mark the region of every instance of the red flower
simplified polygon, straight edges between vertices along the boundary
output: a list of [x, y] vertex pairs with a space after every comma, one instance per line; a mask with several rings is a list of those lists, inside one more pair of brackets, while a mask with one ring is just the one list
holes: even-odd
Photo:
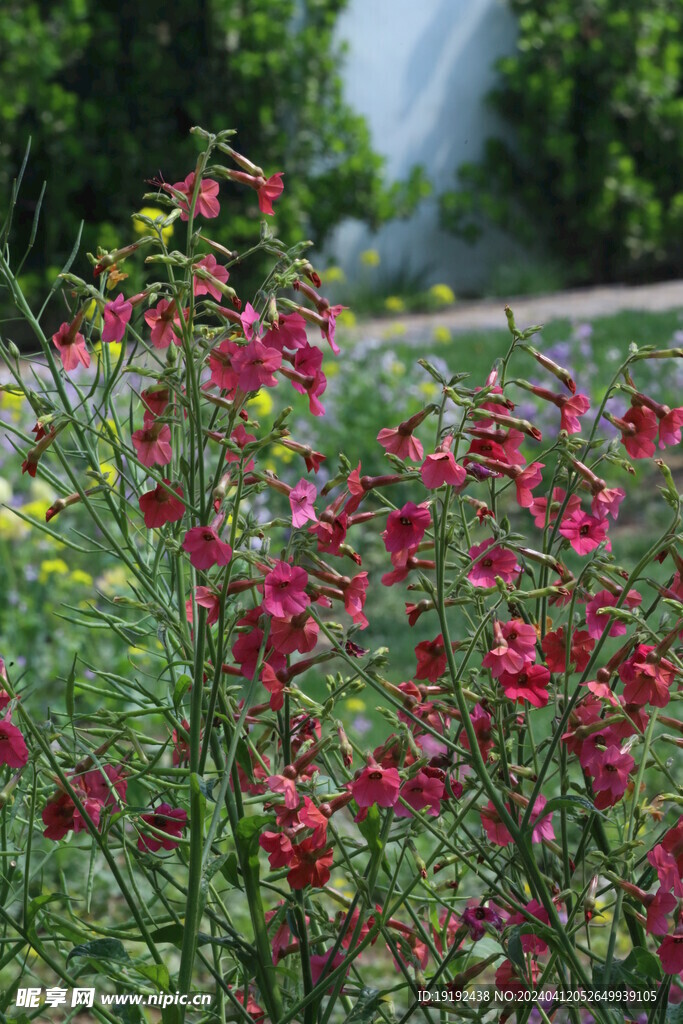
[[[491, 726], [492, 720], [491, 715], [478, 703], [470, 714], [470, 718], [475, 734], [478, 746], [483, 759], [486, 761], [489, 753], [494, 745]], [[464, 748], [470, 750], [469, 739], [464, 729], [460, 732], [459, 741]]]
[[173, 808], [167, 803], [162, 803], [153, 812], [141, 815], [141, 821], [155, 829], [166, 834], [167, 838], [161, 837], [153, 833], [147, 834], [143, 832], [138, 839], [137, 845], [139, 850], [144, 851], [156, 852], [160, 849], [169, 850], [175, 849], [178, 845], [178, 841], [187, 825], [187, 813], [182, 808]]
[[[194, 595], [196, 604], [208, 610], [207, 621], [207, 625], [213, 625], [218, 621], [220, 610], [220, 594], [209, 587], [201, 586], [195, 588]], [[186, 601], [186, 613], [187, 621], [191, 623], [193, 618], [192, 603], [191, 598]]]
[[271, 203], [279, 198], [283, 191], [282, 171], [272, 175], [257, 187], [257, 197], [260, 210], [263, 214], [270, 215], [275, 214]]
[[[560, 534], [569, 540], [572, 548], [580, 555], [586, 554], [596, 549], [602, 541], [606, 540], [608, 529], [608, 523], [606, 519], [599, 519], [582, 511], [577, 511], [571, 515], [564, 517], [559, 528]], [[608, 550], [610, 550], [608, 541]]]
[[229, 544], [221, 540], [212, 526], [196, 526], [186, 532], [182, 546], [182, 549], [190, 555], [190, 562], [197, 569], [206, 570], [215, 565], [223, 566], [228, 564], [232, 557], [232, 549]]
[[172, 461], [172, 449], [170, 444], [171, 434], [169, 425], [151, 422], [147, 424], [132, 434], [132, 441], [136, 451], [138, 459], [142, 465], [149, 467], [156, 465], [166, 465]]
[[374, 758], [370, 758], [366, 767], [358, 775], [354, 782], [350, 786], [352, 796], [360, 808], [365, 808], [376, 804], [381, 807], [393, 807], [396, 803], [400, 786], [400, 781], [398, 771], [395, 767], [384, 768], [377, 763]]
[[[173, 745], [172, 762], [174, 767], [178, 767], [189, 764], [190, 751], [189, 748], [189, 742], [180, 735], [178, 729], [174, 729], [172, 733], [172, 741]], [[183, 729], [188, 733], [190, 729], [190, 723], [184, 718], [181, 723]]]
[[[546, 633], [541, 646], [546, 658], [547, 666], [551, 672], [564, 673], [566, 665], [566, 638], [564, 626], [559, 629]], [[594, 641], [586, 630], [573, 630], [571, 636], [571, 644], [569, 658], [570, 672], [573, 664], [573, 671], [582, 672], [586, 667], [590, 659], [590, 655], [595, 645]]]
[[561, 416], [561, 429], [571, 434], [578, 433], [581, 429], [581, 425], [579, 417], [585, 414], [590, 408], [590, 402], [587, 396], [581, 394], [577, 394], [568, 399], [563, 396], [560, 404]]
[[420, 474], [424, 485], [429, 489], [435, 489], [445, 485], [460, 487], [468, 476], [466, 470], [456, 462], [453, 453], [447, 450], [436, 452], [427, 456], [420, 469]]
[[80, 362], [86, 369], [90, 364], [90, 355], [87, 350], [84, 336], [78, 330], [83, 317], [80, 313], [72, 323], [62, 323], [58, 330], [52, 337], [52, 341], [59, 353], [65, 371], [69, 372], [75, 369]]
[[327, 378], [322, 371], [323, 355], [320, 349], [307, 343], [297, 349], [294, 358], [294, 369], [297, 376], [290, 377], [292, 385], [297, 392], [307, 395], [309, 400], [309, 408], [312, 415], [319, 416], [324, 415], [325, 410], [323, 405], [318, 401], [318, 397], [325, 392], [327, 385]]
[[639, 406], [632, 406], [616, 424], [623, 431], [621, 440], [628, 453], [635, 459], [650, 458], [656, 451], [654, 441], [658, 431], [658, 422], [656, 414], [650, 408]]
[[639, 644], [633, 654], [619, 666], [618, 673], [624, 684], [623, 696], [626, 703], [640, 705], [648, 703], [656, 707], [663, 708], [670, 702], [670, 688], [675, 678], [676, 670], [673, 664], [665, 659], [656, 657], [652, 646]]
[[[127, 784], [122, 770], [111, 765], [103, 765], [102, 769], [96, 769], [74, 776], [70, 780], [72, 786], [76, 791], [85, 810], [95, 826], [99, 825], [102, 810], [107, 807], [116, 806], [125, 801]], [[71, 830], [77, 833], [85, 830], [86, 826], [83, 818], [68, 794], [59, 791], [46, 805], [42, 813], [42, 819], [46, 827], [43, 834], [48, 838], [58, 840], [62, 838]]]
[[431, 641], [422, 641], [416, 645], [415, 652], [417, 663], [415, 679], [425, 679], [431, 682], [435, 683], [446, 670], [447, 658], [442, 633]]
[[386, 550], [391, 553], [405, 552], [413, 550], [420, 544], [431, 521], [431, 516], [427, 508], [408, 502], [401, 508], [390, 513], [387, 519], [387, 528], [383, 534]]
[[495, 539], [491, 538], [469, 549], [469, 554], [472, 561], [477, 560], [470, 570], [467, 576], [468, 580], [475, 586], [487, 587], [495, 585], [495, 577], [500, 576], [506, 584], [512, 581], [521, 570], [514, 553], [496, 545]]
[[125, 300], [124, 296], [120, 292], [113, 301], [106, 304], [103, 313], [104, 323], [101, 335], [102, 342], [120, 342], [125, 334], [126, 327], [130, 319], [133, 307], [131, 302]]
[[[536, 497], [529, 507], [534, 519], [535, 525], [541, 529], [545, 527], [548, 499], [544, 497]], [[556, 521], [559, 510], [566, 496], [566, 491], [558, 487], [553, 488], [548, 521], [549, 526]], [[565, 516], [570, 516], [576, 511], [580, 510], [581, 501], [578, 495], [572, 494], [569, 499], [565, 511]]]
[[353, 622], [359, 625], [361, 629], [365, 629], [369, 625], [368, 620], [363, 612], [368, 584], [368, 572], [363, 572], [358, 574], [347, 584], [343, 586], [345, 611], [349, 614]]
[[317, 643], [319, 632], [319, 627], [316, 621], [305, 613], [289, 618], [272, 618], [269, 638], [272, 642], [273, 648], [280, 654], [290, 654], [296, 651], [303, 654], [312, 651]]
[[516, 491], [517, 502], [521, 508], [528, 508], [533, 504], [534, 499], [531, 491], [542, 482], [542, 476], [541, 471], [544, 466], [544, 464], [534, 462], [523, 469], [514, 479]]
[[667, 412], [659, 421], [659, 438], [658, 445], [661, 450], [668, 446], [677, 445], [681, 443], [681, 427], [683, 427], [683, 408], [676, 408]]
[[310, 599], [305, 590], [308, 583], [308, 575], [303, 568], [279, 561], [271, 572], [266, 575], [264, 582], [264, 593], [263, 608], [270, 614], [279, 618], [287, 618], [301, 613], [310, 603]]
[[[215, 181], [203, 178], [200, 183], [199, 191], [195, 205], [194, 216], [202, 216], [208, 219], [216, 218], [221, 210], [217, 197], [219, 192], [219, 184]], [[195, 172], [190, 172], [183, 182], [176, 182], [172, 187], [175, 191], [183, 194], [187, 198], [177, 201], [181, 211], [181, 221], [188, 221], [190, 208], [195, 187]], [[167, 192], [171, 189], [166, 186]]]
[[408, 458], [416, 462], [421, 460], [423, 456], [423, 447], [421, 442], [413, 435], [412, 430], [405, 428], [402, 423], [398, 428], [382, 428], [378, 434], [377, 439], [382, 447], [388, 452], [393, 454], [402, 459]]
[[28, 749], [20, 729], [14, 725], [6, 718], [0, 721], [0, 764], [15, 768], [23, 767], [28, 762]]
[[[523, 952], [541, 955], [548, 951], [547, 943], [532, 933], [525, 933], [520, 936]], [[534, 899], [525, 905], [525, 911], [541, 924], [549, 925], [549, 915], [547, 911], [539, 901]], [[527, 915], [519, 912], [510, 916], [506, 923], [506, 927], [530, 925]]]
[[547, 706], [548, 700], [548, 687], [550, 679], [550, 673], [544, 665], [527, 665], [519, 672], [512, 674], [506, 672], [501, 674], [498, 680], [508, 699], [523, 703], [525, 701], [538, 708]]
[[304, 889], [308, 884], [321, 889], [330, 879], [330, 869], [333, 863], [334, 855], [331, 847], [321, 849], [315, 842], [313, 838], [309, 837], [293, 847], [287, 879], [291, 888], [295, 890]]
[[[149, 529], [161, 527], [166, 523], [175, 522], [183, 517], [185, 510], [185, 504], [173, 496], [169, 490], [161, 484], [158, 484], [155, 489], [140, 496], [139, 505], [144, 517], [145, 526]], [[182, 488], [178, 485], [172, 489], [180, 498], [184, 497]], [[164, 477], [164, 484], [170, 485], [170, 481]]]

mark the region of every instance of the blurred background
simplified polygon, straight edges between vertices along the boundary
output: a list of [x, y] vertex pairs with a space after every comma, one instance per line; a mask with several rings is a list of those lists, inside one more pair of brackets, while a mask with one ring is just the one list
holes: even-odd
[[[239, 148], [265, 165], [266, 172], [285, 171], [286, 192], [277, 207], [276, 230], [287, 240], [310, 237], [347, 286], [345, 299], [361, 310], [402, 292], [409, 303], [436, 282], [461, 297], [543, 292], [575, 284], [664, 280], [681, 275], [683, 256], [683, 94], [683, 3], [679, 0], [421, 0], [153, 0], [102, 5], [98, 0], [3, 0], [0, 10], [0, 206], [4, 205], [31, 135], [33, 144], [19, 209], [20, 225], [28, 231], [43, 181], [47, 180], [42, 225], [25, 272], [36, 284], [68, 254], [84, 219], [84, 250], [126, 243], [148, 179], [182, 180], [194, 164], [195, 145], [189, 127], [237, 128]], [[223, 202], [233, 214], [225, 223], [230, 245], [237, 248], [249, 232], [241, 196], [227, 186]], [[382, 269], [365, 288], [372, 263]]]

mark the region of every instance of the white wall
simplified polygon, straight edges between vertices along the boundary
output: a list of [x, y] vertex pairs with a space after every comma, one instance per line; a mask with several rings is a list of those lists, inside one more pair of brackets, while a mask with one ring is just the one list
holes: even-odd
[[[339, 36], [349, 44], [343, 73], [347, 97], [354, 108], [368, 119], [375, 149], [387, 158], [386, 170], [391, 181], [403, 177], [414, 163], [424, 164], [437, 193], [454, 186], [454, 171], [460, 163], [478, 158], [486, 136], [491, 134], [497, 122], [484, 105], [484, 97], [496, 80], [492, 65], [497, 57], [514, 50], [515, 20], [503, 0], [352, 0], [339, 21]], [[510, 255], [511, 249], [493, 232], [472, 248], [439, 229], [437, 199], [424, 200], [416, 215], [407, 222], [387, 225], [374, 236], [356, 221], [341, 225], [329, 249], [351, 278], [359, 274], [358, 254], [367, 247], [379, 250], [384, 274], [404, 266], [425, 275], [427, 283], [446, 282], [458, 291], [480, 286], [490, 274], [491, 264]]]

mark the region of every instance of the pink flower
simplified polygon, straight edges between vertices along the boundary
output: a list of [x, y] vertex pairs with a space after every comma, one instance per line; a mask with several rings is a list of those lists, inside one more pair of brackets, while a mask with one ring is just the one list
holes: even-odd
[[661, 888], [667, 892], [672, 891], [677, 898], [683, 896], [683, 885], [676, 858], [673, 854], [665, 849], [663, 844], [657, 844], [647, 855], [647, 859], [650, 865], [655, 868]]
[[377, 435], [377, 440], [384, 449], [402, 459], [408, 458], [416, 462], [423, 458], [423, 447], [421, 442], [413, 435], [412, 430], [402, 429], [402, 425], [396, 428], [382, 428]]
[[294, 350], [303, 347], [307, 344], [306, 322], [300, 314], [294, 312], [290, 314], [280, 314], [277, 325], [270, 328], [264, 337], [264, 343], [270, 347], [277, 348], [280, 352], [284, 348]]
[[206, 570], [215, 565], [222, 566], [227, 565], [232, 557], [232, 549], [229, 544], [221, 540], [212, 526], [196, 526], [187, 531], [183, 540], [182, 549], [190, 555], [190, 562], [195, 569]]
[[80, 362], [86, 369], [90, 364], [90, 355], [87, 350], [84, 336], [77, 330], [82, 320], [82, 313], [71, 324], [64, 322], [52, 337], [52, 341], [59, 353], [65, 371], [69, 372], [75, 369]]
[[[428, 815], [435, 818], [440, 814], [442, 801], [445, 789], [444, 778], [430, 774], [423, 769], [418, 772], [414, 777], [403, 784], [398, 795], [409, 804], [413, 811], [420, 811], [428, 807]], [[398, 800], [395, 806], [395, 817], [413, 817], [413, 813]]]
[[[544, 497], [536, 497], [529, 507], [534, 519], [535, 525], [543, 530], [545, 526], [548, 499]], [[563, 502], [566, 496], [566, 490], [555, 486], [552, 493], [548, 522], [551, 526], [556, 520]], [[572, 494], [567, 503], [564, 515], [569, 516], [580, 509], [581, 501], [578, 495]]]
[[171, 434], [170, 427], [166, 424], [152, 423], [132, 433], [132, 441], [136, 451], [138, 459], [142, 465], [149, 467], [156, 465], [166, 465], [172, 461], [172, 451], [170, 443]]
[[507, 698], [521, 703], [525, 701], [538, 708], [546, 706], [549, 698], [548, 689], [550, 678], [550, 672], [545, 666], [526, 664], [521, 671], [511, 674], [506, 672], [501, 674], [498, 680]]
[[648, 703], [656, 707], [663, 708], [670, 702], [670, 688], [675, 678], [676, 670], [672, 663], [663, 658], [657, 658], [654, 654], [654, 646], [639, 644], [633, 654], [619, 666], [618, 673], [624, 684], [623, 696], [626, 703], [641, 706]]
[[276, 349], [268, 348], [260, 340], [254, 339], [248, 345], [238, 347], [232, 358], [232, 367], [237, 376], [239, 388], [245, 392], [258, 391], [261, 386], [274, 387], [278, 383], [272, 374], [282, 366], [282, 354]]
[[112, 302], [106, 304], [103, 314], [104, 324], [101, 335], [102, 342], [121, 342], [132, 313], [132, 303], [126, 300], [120, 292]]
[[336, 319], [343, 310], [348, 308], [342, 305], [337, 305], [333, 306], [329, 306], [320, 311], [324, 322], [321, 331], [322, 337], [326, 338], [334, 354], [339, 354], [341, 351], [335, 340], [336, 326]]
[[[220, 612], [220, 593], [209, 587], [201, 586], [197, 586], [194, 590], [194, 597], [196, 604], [208, 610], [207, 620], [207, 625], [213, 625], [218, 621]], [[186, 601], [186, 613], [187, 621], [191, 623], [193, 618], [192, 600], [191, 598]]]
[[260, 210], [263, 214], [270, 215], [274, 214], [272, 202], [279, 198], [283, 191], [284, 187], [282, 181], [283, 173], [279, 172], [266, 179], [264, 183], [257, 188], [257, 197]]
[[648, 934], [661, 935], [667, 935], [669, 924], [669, 917], [679, 904], [675, 895], [660, 888], [654, 896], [647, 898], [647, 915], [646, 930]]
[[[166, 523], [175, 522], [181, 519], [185, 511], [185, 506], [183, 502], [174, 497], [172, 493], [159, 483], [155, 489], [140, 496], [139, 501], [139, 506], [143, 514], [145, 525], [148, 529], [159, 528]], [[172, 489], [179, 498], [183, 498], [183, 490], [179, 485]], [[164, 484], [170, 485], [170, 481], [164, 477]]]
[[238, 345], [226, 339], [213, 349], [209, 356], [209, 364], [211, 371], [211, 382], [223, 390], [231, 392], [238, 386], [238, 376], [233, 366], [233, 360], [239, 349]]
[[594, 516], [602, 518], [609, 514], [616, 520], [618, 517], [618, 513], [620, 504], [626, 496], [625, 490], [618, 488], [603, 488], [593, 496], [591, 504], [591, 510]]
[[316, 621], [304, 613], [289, 619], [272, 618], [269, 638], [275, 650], [281, 654], [290, 654], [297, 650], [300, 654], [308, 653], [314, 649], [317, 643], [319, 632], [319, 627]]
[[297, 349], [294, 359], [294, 368], [297, 373], [303, 375], [307, 380], [292, 379], [292, 385], [300, 394], [308, 394], [310, 414], [317, 416], [324, 415], [324, 407], [318, 400], [318, 396], [325, 392], [327, 385], [327, 379], [322, 370], [323, 355], [320, 349], [307, 343]]
[[352, 619], [361, 629], [365, 629], [369, 624], [367, 619], [363, 612], [368, 584], [368, 572], [363, 572], [356, 575], [348, 584], [343, 587], [345, 609]]
[[[594, 638], [599, 638], [612, 622], [608, 635], [613, 636], [625, 635], [626, 631], [626, 623], [615, 619], [611, 619], [608, 613], [599, 614], [599, 609], [605, 607], [614, 607], [619, 597], [607, 590], [601, 590], [586, 604], [586, 623], [589, 635]], [[642, 601], [641, 595], [636, 590], [630, 590], [624, 603], [624, 607], [631, 608], [639, 606]]]
[[534, 462], [523, 469], [514, 479], [516, 491], [517, 501], [520, 507], [527, 508], [531, 506], [534, 500], [532, 493], [533, 489], [539, 485], [542, 481], [542, 476], [541, 471], [544, 467], [544, 464]]
[[425, 679], [436, 684], [439, 677], [446, 671], [447, 657], [444, 644], [443, 635], [439, 634], [433, 641], [422, 641], [415, 646], [415, 653], [417, 662], [415, 674], [416, 679]]
[[[313, 954], [310, 958], [312, 984], [316, 987], [324, 974], [331, 973], [343, 964], [344, 960], [344, 954], [338, 951], [332, 958], [331, 949], [321, 954]], [[333, 991], [332, 982], [328, 991]], [[350, 969], [350, 965], [347, 969], [347, 974]]]
[[317, 490], [314, 484], [302, 478], [289, 493], [289, 500], [292, 513], [292, 524], [295, 529], [304, 525], [308, 520], [317, 521], [317, 516], [314, 505], [317, 495]]
[[578, 416], [584, 415], [590, 409], [590, 402], [587, 396], [581, 394], [577, 394], [569, 398], [563, 398], [560, 406], [561, 412], [561, 429], [571, 434], [578, 433], [581, 429], [581, 424]]
[[226, 268], [219, 264], [213, 254], [209, 254], [194, 265], [193, 294], [197, 297], [206, 294], [208, 294], [219, 303], [222, 297], [222, 293], [214, 283], [196, 274], [197, 269], [202, 268], [218, 281], [224, 284], [229, 280], [229, 273]]
[[[219, 192], [219, 184], [215, 181], [203, 178], [200, 184], [194, 212], [194, 216], [202, 216], [208, 219], [216, 218], [221, 210], [217, 197]], [[173, 186], [174, 190], [183, 194], [187, 199], [178, 201], [181, 212], [181, 221], [188, 221], [190, 208], [195, 187], [195, 172], [191, 172], [183, 182], [176, 182]]]
[[[500, 818], [492, 802], [491, 800], [481, 811], [482, 824], [489, 840], [496, 845], [505, 846], [513, 842], [512, 837]], [[530, 819], [533, 826], [532, 831], [532, 842], [540, 842], [544, 840], [551, 840], [555, 838], [552, 826], [551, 815], [542, 815], [547, 802], [546, 798], [541, 795], [536, 799]], [[505, 804], [506, 810], [510, 810], [509, 805]]]
[[569, 540], [572, 548], [580, 555], [584, 555], [596, 549], [602, 541], [606, 540], [608, 529], [608, 523], [606, 519], [600, 519], [578, 510], [570, 516], [565, 516], [559, 528], [560, 534]]
[[181, 346], [181, 339], [176, 332], [175, 327], [179, 324], [175, 300], [161, 299], [155, 307], [145, 312], [144, 317], [147, 324], [151, 329], [151, 342], [154, 347], [160, 349], [168, 348], [172, 343], [179, 347]]
[[681, 443], [681, 429], [683, 426], [683, 408], [676, 408], [666, 413], [659, 421], [659, 439], [658, 444], [660, 449], [663, 449], [667, 446], [677, 445]]
[[[533, 933], [527, 933], [520, 936], [523, 952], [541, 955], [548, 951], [547, 943]], [[549, 915], [547, 911], [539, 901], [534, 899], [525, 905], [525, 911], [540, 923], [545, 925], [549, 924]], [[506, 923], [506, 927], [522, 926], [530, 924], [526, 915], [519, 912], [510, 916]]]
[[500, 576], [507, 583], [512, 582], [521, 570], [514, 553], [498, 546], [493, 538], [490, 538], [469, 549], [469, 556], [474, 563], [467, 576], [468, 580], [475, 586], [488, 587], [495, 585], [495, 577]]
[[279, 618], [285, 618], [297, 615], [309, 605], [310, 599], [305, 590], [308, 583], [308, 575], [304, 569], [279, 560], [271, 572], [266, 575], [264, 582], [264, 593], [263, 608], [270, 614]]
[[401, 508], [390, 513], [387, 519], [387, 530], [382, 534], [387, 552], [400, 552], [413, 550], [420, 544], [431, 521], [429, 510], [412, 502], [408, 502]]
[[0, 764], [7, 765], [13, 768], [23, 767], [28, 761], [28, 749], [21, 731], [6, 718], [0, 721]]
[[397, 802], [400, 785], [398, 770], [394, 767], [383, 768], [374, 759], [370, 758], [367, 765], [350, 786], [350, 790], [357, 805], [361, 808], [369, 807], [376, 804], [381, 807], [393, 807]]
[[182, 808], [173, 808], [167, 803], [161, 803], [153, 812], [141, 815], [141, 821], [160, 832], [164, 833], [166, 837], [161, 837], [153, 833], [147, 834], [143, 832], [139, 837], [137, 845], [139, 850], [144, 851], [156, 852], [160, 849], [169, 850], [175, 849], [178, 845], [178, 841], [187, 825], [187, 814]]
[[590, 772], [593, 776], [593, 788], [595, 795], [595, 807], [601, 810], [614, 805], [620, 800], [624, 793], [628, 784], [629, 773], [633, 770], [635, 763], [634, 758], [629, 753], [624, 753], [616, 746], [610, 746], [605, 750], [595, 754], [592, 759]]
[[453, 453], [448, 449], [453, 438], [447, 437], [436, 452], [427, 456], [420, 469], [420, 474], [424, 485], [429, 489], [435, 489], [445, 484], [458, 487], [462, 485], [467, 476], [466, 470], [456, 462]]
[[657, 952], [665, 974], [674, 975], [683, 973], [683, 929], [680, 929], [672, 935], [667, 935], [658, 949]]
[[247, 302], [244, 312], [240, 316], [240, 320], [245, 338], [250, 342], [254, 336], [254, 325], [260, 318], [257, 312], [249, 302]]

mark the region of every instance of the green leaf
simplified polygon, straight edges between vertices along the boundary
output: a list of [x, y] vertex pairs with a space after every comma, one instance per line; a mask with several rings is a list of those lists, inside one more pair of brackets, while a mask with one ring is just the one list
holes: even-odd
[[68, 678], [66, 682], [66, 691], [65, 698], [67, 714], [70, 720], [73, 719], [75, 703], [74, 702], [74, 691], [76, 671], [76, 667], [78, 655], [75, 652], [73, 659], [72, 667]]
[[151, 933], [151, 938], [154, 943], [169, 943], [175, 945], [178, 949], [182, 948], [184, 932], [184, 927], [180, 924], [170, 924]]
[[662, 978], [663, 974], [661, 964], [658, 958], [651, 952], [641, 947], [636, 947], [631, 950], [628, 956], [623, 962], [623, 969], [627, 971], [632, 971], [647, 978], [652, 978], [658, 980]]
[[586, 797], [578, 795], [566, 795], [553, 797], [548, 800], [543, 810], [543, 816], [563, 808], [569, 811], [574, 811], [577, 815], [580, 810], [606, 818], [605, 814], [595, 808], [594, 804]]
[[507, 955], [511, 962], [521, 970], [524, 975], [526, 968], [525, 957], [522, 945], [520, 931], [520, 927], [515, 927], [511, 932], [507, 946]]
[[90, 941], [75, 947], [70, 951], [67, 957], [67, 964], [75, 957], [83, 957], [91, 959], [107, 961], [126, 962], [130, 959], [121, 940], [114, 938], [104, 938]]
[[358, 827], [361, 834], [365, 839], [371, 852], [380, 852], [382, 848], [380, 840], [381, 818], [376, 803], [369, 808], [368, 813], [364, 821], [358, 822]]
[[253, 815], [253, 816], [242, 818], [239, 822], [235, 834], [236, 839], [248, 843], [258, 836], [266, 824], [272, 823], [274, 819], [272, 815]]
[[173, 698], [173, 706], [177, 712], [185, 695], [189, 689], [192, 683], [192, 678], [188, 675], [182, 675], [177, 681], [174, 689]]
[[160, 991], [168, 991], [170, 987], [170, 976], [167, 968], [164, 964], [142, 965], [136, 964], [133, 969], [140, 975], [150, 980]]

